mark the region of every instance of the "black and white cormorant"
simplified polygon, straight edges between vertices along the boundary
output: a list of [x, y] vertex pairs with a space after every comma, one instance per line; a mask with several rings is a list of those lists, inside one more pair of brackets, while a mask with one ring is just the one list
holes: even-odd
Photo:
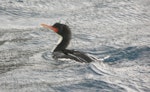
[[56, 23], [52, 26], [45, 24], [40, 24], [44, 27], [52, 30], [62, 37], [62, 40], [61, 41], [54, 50], [52, 54], [53, 54], [53, 58], [56, 59], [63, 58], [67, 58], [72, 59], [78, 62], [82, 62], [89, 63], [93, 61], [93, 58], [87, 55], [83, 52], [78, 51], [74, 50], [70, 50], [66, 49], [70, 42], [71, 38], [71, 31], [69, 27], [67, 25], [59, 23]]

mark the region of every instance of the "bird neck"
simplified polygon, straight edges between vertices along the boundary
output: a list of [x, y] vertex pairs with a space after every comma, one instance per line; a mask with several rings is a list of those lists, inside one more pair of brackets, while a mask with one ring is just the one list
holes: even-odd
[[71, 39], [70, 36], [65, 36], [67, 37], [62, 37], [62, 40], [61, 41], [54, 50], [53, 52], [65, 50], [69, 44]]

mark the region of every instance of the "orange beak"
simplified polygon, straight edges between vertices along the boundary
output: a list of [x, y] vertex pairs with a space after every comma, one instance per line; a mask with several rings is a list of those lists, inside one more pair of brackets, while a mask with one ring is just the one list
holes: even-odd
[[41, 26], [44, 26], [42, 27], [50, 29], [57, 33], [58, 32], [58, 28], [56, 28], [52, 26], [45, 24], [41, 24]]

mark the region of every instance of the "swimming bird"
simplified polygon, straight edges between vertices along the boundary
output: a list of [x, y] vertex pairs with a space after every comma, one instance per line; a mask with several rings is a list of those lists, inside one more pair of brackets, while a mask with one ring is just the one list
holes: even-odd
[[57, 45], [52, 54], [54, 59], [64, 58], [71, 59], [76, 60], [74, 61], [85, 63], [89, 63], [93, 61], [93, 58], [89, 56], [83, 52], [79, 51], [66, 49], [70, 42], [71, 38], [71, 31], [69, 27], [70, 26], [68, 26], [64, 24], [59, 23], [55, 23], [53, 26], [45, 24], [41, 24], [41, 26], [42, 26], [51, 30], [52, 30], [56, 33], [62, 37], [62, 38], [61, 42]]

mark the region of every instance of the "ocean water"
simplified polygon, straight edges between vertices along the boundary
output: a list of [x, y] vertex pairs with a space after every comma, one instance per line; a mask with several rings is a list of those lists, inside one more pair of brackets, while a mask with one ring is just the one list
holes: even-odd
[[[1, 0], [0, 3], [0, 69], [0, 92], [150, 92], [150, 0]], [[91, 63], [81, 63], [71, 60], [61, 60], [55, 61], [51, 56], [53, 48], [57, 45], [57, 41], [60, 37], [53, 32], [53, 31], [45, 29], [40, 26], [41, 23], [51, 24], [52, 25], [57, 22], [67, 24], [71, 28], [73, 36], [70, 44], [68, 48], [83, 51], [96, 58], [96, 60]]]

